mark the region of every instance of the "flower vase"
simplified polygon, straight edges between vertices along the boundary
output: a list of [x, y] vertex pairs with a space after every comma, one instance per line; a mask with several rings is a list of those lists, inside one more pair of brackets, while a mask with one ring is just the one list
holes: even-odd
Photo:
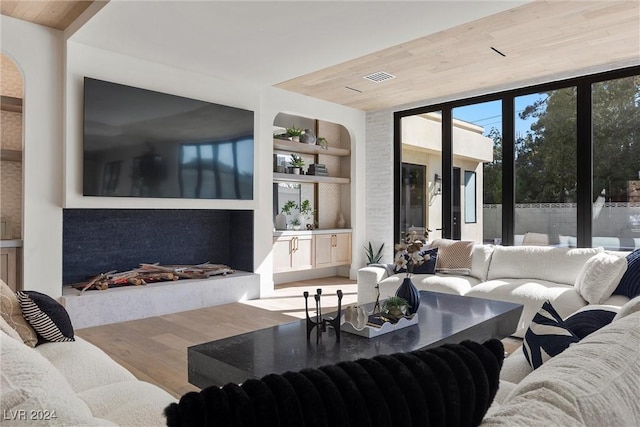
[[404, 299], [409, 303], [409, 307], [406, 314], [411, 315], [417, 312], [420, 303], [420, 296], [419, 292], [412, 282], [411, 277], [405, 277], [402, 283], [399, 287], [396, 292], [396, 296]]

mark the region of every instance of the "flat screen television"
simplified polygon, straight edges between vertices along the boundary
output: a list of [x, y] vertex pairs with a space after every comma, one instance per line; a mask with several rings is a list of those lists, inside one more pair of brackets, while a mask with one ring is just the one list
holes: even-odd
[[226, 199], [249, 200], [253, 198], [254, 132], [254, 112], [247, 110], [128, 86], [85, 77], [84, 82], [83, 159], [83, 195], [90, 196], [211, 199]]

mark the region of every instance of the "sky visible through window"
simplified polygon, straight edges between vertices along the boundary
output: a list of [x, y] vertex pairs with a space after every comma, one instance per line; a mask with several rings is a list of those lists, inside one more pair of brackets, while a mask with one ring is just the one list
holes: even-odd
[[[491, 101], [482, 103], [455, 108], [452, 113], [454, 118], [478, 125], [484, 128], [485, 137], [493, 127], [497, 128], [501, 133], [502, 120], [501, 101]], [[528, 118], [525, 120], [521, 120], [518, 115], [521, 112], [529, 105], [531, 105], [537, 100], [545, 96], [544, 94], [537, 93], [518, 97], [515, 100], [515, 108], [516, 116], [515, 125], [516, 135], [523, 135], [530, 130], [531, 124], [535, 122], [535, 118]]]

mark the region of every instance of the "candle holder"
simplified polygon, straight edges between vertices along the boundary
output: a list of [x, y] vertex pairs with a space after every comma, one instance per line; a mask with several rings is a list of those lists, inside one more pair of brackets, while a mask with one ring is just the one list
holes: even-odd
[[344, 293], [340, 290], [337, 291], [338, 303], [337, 316], [334, 318], [330, 318], [326, 319], [322, 317], [321, 297], [322, 293], [322, 289], [317, 289], [314, 298], [316, 309], [315, 322], [309, 315], [308, 302], [309, 292], [305, 291], [303, 295], [305, 299], [306, 324], [307, 336], [307, 340], [310, 341], [311, 333], [314, 328], [316, 329], [316, 343], [318, 343], [320, 339], [320, 334], [327, 331], [328, 326], [334, 328], [336, 335], [336, 342], [340, 343], [340, 322], [342, 314], [341, 311], [341, 301]]

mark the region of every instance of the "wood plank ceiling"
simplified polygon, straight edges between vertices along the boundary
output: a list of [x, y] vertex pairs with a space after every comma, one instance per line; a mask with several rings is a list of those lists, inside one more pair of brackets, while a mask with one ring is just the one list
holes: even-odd
[[[423, 106], [431, 103], [487, 93], [632, 65], [640, 65], [640, 1], [550, 1], [537, 1], [473, 22], [437, 33], [278, 84], [280, 88], [368, 111], [421, 102]], [[368, 81], [362, 77], [381, 70], [397, 77], [379, 83]]]
[[28, 1], [12, 1], [2, 0], [0, 3], [0, 13], [4, 15], [56, 29], [61, 30], [65, 29], [91, 5], [94, 1], [76, 1], [54, 0]]
[[[432, 102], [483, 94], [530, 84], [540, 83], [633, 65], [640, 65], [640, 0], [573, 1], [538, 0], [513, 9], [320, 70], [277, 84], [279, 88], [367, 111], [390, 108], [420, 102], [423, 106]], [[92, 1], [9, 1], [1, 0], [1, 14], [63, 30], [91, 5]], [[362, 78], [367, 75], [383, 71], [396, 77], [377, 83]]]

